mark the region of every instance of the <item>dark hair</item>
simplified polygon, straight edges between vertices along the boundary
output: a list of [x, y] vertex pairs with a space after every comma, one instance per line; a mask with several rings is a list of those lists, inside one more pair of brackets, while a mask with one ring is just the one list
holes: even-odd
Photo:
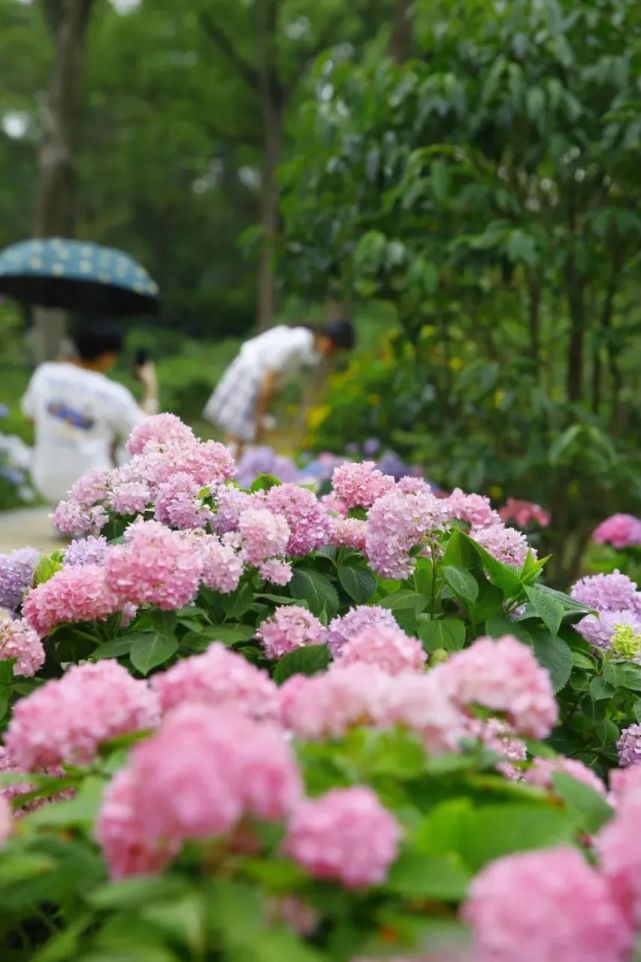
[[120, 327], [111, 321], [88, 319], [78, 321], [74, 327], [72, 338], [80, 358], [87, 361], [92, 361], [106, 353], [118, 354], [123, 350], [124, 336]]
[[319, 332], [328, 338], [340, 349], [350, 350], [354, 347], [355, 341], [355, 334], [353, 325], [350, 321], [341, 318], [330, 322]]

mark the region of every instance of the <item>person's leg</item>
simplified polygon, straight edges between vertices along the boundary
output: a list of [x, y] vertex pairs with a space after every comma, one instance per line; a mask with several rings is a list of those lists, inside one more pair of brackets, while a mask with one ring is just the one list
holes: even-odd
[[239, 460], [243, 453], [245, 448], [246, 442], [233, 435], [226, 435], [225, 444], [236, 461]]

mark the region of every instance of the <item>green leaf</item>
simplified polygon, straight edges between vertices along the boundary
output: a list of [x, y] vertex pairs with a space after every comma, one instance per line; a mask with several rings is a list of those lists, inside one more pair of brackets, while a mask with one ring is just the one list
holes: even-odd
[[557, 636], [554, 637], [542, 629], [538, 628], [532, 628], [528, 627], [528, 631], [531, 637], [535, 654], [539, 663], [548, 670], [551, 677], [553, 688], [555, 693], [559, 691], [567, 684], [572, 670], [572, 652], [567, 643]]
[[460, 531], [460, 538], [476, 555], [482, 566], [485, 570], [491, 582], [503, 591], [504, 597], [511, 598], [519, 594], [521, 590], [521, 579], [515, 569], [498, 561], [480, 545], [467, 535]]
[[438, 649], [444, 649], [448, 651], [455, 651], [464, 648], [466, 631], [464, 620], [448, 618], [433, 620], [422, 614], [417, 621], [418, 634], [426, 650], [430, 653]]
[[245, 580], [232, 594], [221, 596], [222, 605], [226, 615], [232, 618], [241, 618], [252, 606], [254, 602], [254, 592], [250, 583]]
[[502, 612], [503, 600], [503, 594], [500, 588], [483, 578], [478, 584], [479, 590], [479, 595], [471, 610], [472, 617], [477, 624], [486, 620], [496, 614]]
[[[231, 645], [240, 642], [249, 641], [255, 636], [255, 630], [251, 625], [227, 623], [222, 625], [206, 626], [196, 631], [191, 632], [189, 636], [189, 641], [190, 647], [201, 647], [203, 650], [212, 643], [216, 641], [226, 645]], [[199, 643], [199, 639], [202, 639], [202, 647]]]
[[312, 645], [299, 648], [283, 656], [278, 662], [273, 673], [274, 680], [280, 684], [294, 674], [312, 675], [324, 670], [330, 662], [330, 654], [326, 645]]
[[475, 810], [466, 820], [464, 828], [463, 856], [467, 865], [475, 872], [494, 859], [514, 852], [532, 849], [540, 849], [573, 842], [576, 831], [576, 817], [570, 816], [567, 812], [551, 806], [537, 806], [518, 803], [488, 805]]
[[96, 908], [112, 910], [122, 908], [132, 908], [163, 900], [173, 900], [181, 897], [188, 891], [186, 880], [173, 876], [165, 875], [163, 876], [140, 876], [128, 878], [122, 881], [106, 883], [87, 896], [87, 901]]
[[178, 642], [175, 636], [165, 636], [150, 634], [132, 646], [130, 657], [131, 663], [141, 674], [146, 675], [154, 668], [168, 661], [178, 650]]
[[564, 612], [563, 606], [557, 599], [542, 591], [537, 586], [526, 586], [525, 591], [533, 610], [541, 619], [552, 636], [556, 636], [560, 627]]
[[556, 793], [565, 801], [569, 809], [576, 814], [581, 830], [590, 834], [596, 833], [613, 816], [613, 810], [602, 795], [585, 783], [574, 778], [564, 772], [553, 773], [552, 779]]
[[292, 598], [305, 601], [313, 614], [320, 616], [325, 609], [329, 617], [334, 617], [338, 611], [339, 605], [338, 595], [334, 586], [327, 577], [311, 569], [297, 568], [288, 586]]
[[419, 898], [437, 899], [447, 901], [460, 901], [465, 897], [471, 876], [462, 863], [460, 857], [453, 853], [443, 856], [407, 852], [402, 854], [393, 865], [389, 873], [385, 888], [394, 893], [410, 899]]
[[377, 579], [368, 568], [354, 565], [340, 565], [337, 570], [338, 580], [349, 597], [357, 604], [363, 604], [369, 600], [376, 590], [377, 584]]
[[264, 473], [259, 475], [253, 482], [250, 487], [250, 492], [267, 491], [274, 487], [282, 485], [282, 483], [278, 478], [272, 475]]
[[57, 571], [61, 570], [63, 566], [64, 550], [57, 550], [47, 556], [42, 556], [39, 560], [34, 573], [33, 583], [35, 587], [51, 579]]
[[153, 632], [136, 632], [131, 634], [127, 634], [100, 645], [94, 651], [91, 657], [96, 660], [108, 658], [117, 658], [129, 654], [132, 645], [138, 644], [139, 640], [146, 637], [153, 637]]
[[394, 612], [405, 611], [409, 611], [415, 614], [419, 614], [424, 611], [427, 604], [426, 598], [422, 595], [414, 591], [408, 590], [400, 590], [392, 593], [383, 598], [379, 603], [381, 607], [388, 608]]
[[590, 682], [590, 692], [595, 701], [597, 701], [611, 698], [616, 691], [615, 687], [600, 676], [594, 676]]
[[56, 861], [48, 855], [35, 852], [31, 853], [22, 851], [14, 852], [10, 850], [3, 852], [0, 862], [0, 884], [14, 884], [52, 871], [56, 866]]
[[89, 831], [93, 827], [94, 821], [101, 803], [106, 784], [103, 778], [96, 776], [88, 776], [83, 783], [76, 794], [72, 798], [50, 803], [28, 815], [24, 816], [24, 821], [31, 826], [62, 826], [67, 827], [76, 826], [81, 827]]
[[471, 573], [463, 568], [451, 566], [444, 566], [442, 572], [445, 580], [456, 596], [460, 598], [469, 605], [473, 604], [476, 600], [478, 596], [478, 583]]

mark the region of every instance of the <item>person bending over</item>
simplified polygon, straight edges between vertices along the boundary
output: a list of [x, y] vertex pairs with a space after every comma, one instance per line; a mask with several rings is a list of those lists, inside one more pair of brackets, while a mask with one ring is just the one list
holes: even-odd
[[226, 441], [239, 455], [245, 444], [263, 441], [266, 432], [269, 410], [279, 387], [287, 376], [318, 364], [324, 358], [330, 357], [338, 351], [351, 349], [354, 344], [354, 332], [352, 324], [345, 320], [337, 320], [318, 328], [277, 326], [244, 343], [238, 355], [226, 370], [204, 409], [203, 416], [226, 433]]
[[143, 397], [140, 407], [127, 388], [105, 376], [115, 363], [123, 347], [123, 334], [117, 327], [105, 322], [86, 322], [79, 326], [73, 338], [75, 351], [69, 360], [46, 362], [36, 368], [22, 401], [22, 410], [35, 424], [35, 442], [31, 472], [34, 486], [52, 504], [65, 497], [72, 484], [91, 468], [111, 469], [114, 465], [116, 447], [125, 440], [136, 425], [148, 415], [157, 412], [157, 380], [154, 363], [148, 362], [135, 369], [143, 388]]

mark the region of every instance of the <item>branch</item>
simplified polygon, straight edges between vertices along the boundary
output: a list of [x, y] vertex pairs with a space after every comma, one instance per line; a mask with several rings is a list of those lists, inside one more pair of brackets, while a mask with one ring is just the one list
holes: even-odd
[[209, 13], [203, 11], [200, 15], [200, 22], [204, 31], [233, 66], [248, 86], [255, 91], [260, 83], [258, 73], [252, 64], [245, 59], [237, 50], [225, 32], [218, 25]]

